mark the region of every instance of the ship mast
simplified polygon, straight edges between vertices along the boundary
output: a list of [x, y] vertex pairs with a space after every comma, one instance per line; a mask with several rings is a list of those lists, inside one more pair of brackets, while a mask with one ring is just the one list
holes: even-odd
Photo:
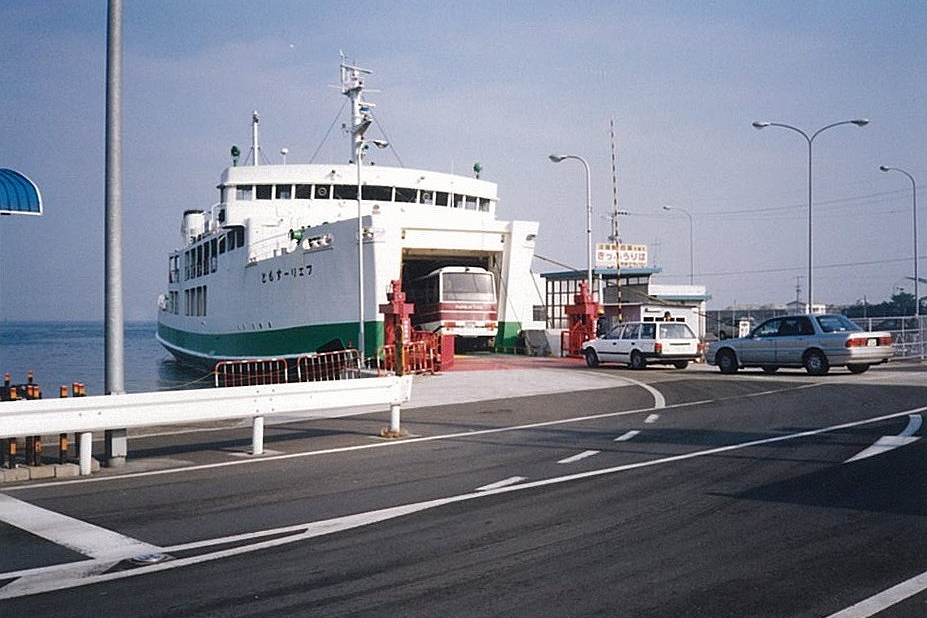
[[364, 76], [369, 75], [372, 71], [347, 64], [343, 61], [340, 66], [341, 70], [342, 93], [350, 99], [352, 108], [351, 115], [351, 126], [346, 128], [352, 136], [351, 153], [350, 161], [355, 162], [360, 161], [364, 140], [364, 134], [372, 122], [373, 118], [371, 112], [375, 105], [363, 100]]

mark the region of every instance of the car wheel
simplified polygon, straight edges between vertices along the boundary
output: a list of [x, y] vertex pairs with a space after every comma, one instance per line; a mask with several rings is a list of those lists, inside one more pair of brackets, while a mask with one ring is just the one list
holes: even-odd
[[765, 373], [769, 374], [773, 374], [777, 372], [779, 368], [778, 366], [772, 366], [766, 365], [768, 366], [763, 366], [762, 369]]
[[812, 350], [806, 353], [803, 362], [804, 367], [809, 375], [818, 376], [825, 376], [829, 371], [829, 363], [825, 355], [820, 350]]
[[589, 348], [584, 351], [585, 361], [586, 361], [587, 367], [594, 368], [599, 365], [599, 361], [596, 353], [594, 349]]
[[630, 360], [629, 364], [630, 368], [637, 370], [642, 369], [646, 366], [646, 361], [643, 356], [638, 350], [633, 350], [630, 356]]
[[686, 369], [688, 365], [688, 361], [674, 361], [673, 366], [677, 369]]
[[870, 368], [870, 364], [861, 363], [863, 364], [848, 364], [847, 368], [851, 373], [856, 374], [860, 374], [866, 372]]
[[716, 360], [717, 365], [721, 373], [726, 374], [732, 374], [737, 372], [739, 368], [736, 357], [733, 351], [729, 350], [723, 350], [718, 352]]

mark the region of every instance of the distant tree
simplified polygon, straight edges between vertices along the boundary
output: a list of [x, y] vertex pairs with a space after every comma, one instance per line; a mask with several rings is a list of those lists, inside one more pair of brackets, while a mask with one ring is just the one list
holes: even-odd
[[890, 300], [876, 304], [872, 304], [859, 302], [857, 304], [846, 307], [843, 312], [849, 318], [899, 316], [914, 315], [915, 303], [913, 294], [910, 294], [903, 291], [899, 291], [892, 295]]

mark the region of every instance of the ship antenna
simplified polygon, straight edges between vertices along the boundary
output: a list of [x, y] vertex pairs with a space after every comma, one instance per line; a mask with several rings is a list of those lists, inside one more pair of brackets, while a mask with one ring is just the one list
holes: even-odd
[[369, 127], [373, 120], [372, 111], [375, 105], [363, 99], [364, 76], [371, 74], [370, 70], [347, 64], [342, 58], [341, 71], [342, 93], [351, 101], [351, 125], [348, 129], [352, 137], [351, 154], [351, 161], [355, 162], [359, 160], [364, 139], [364, 134]]
[[258, 136], [259, 115], [257, 110], [253, 110], [252, 113], [252, 149], [251, 147], [253, 157], [252, 166], [259, 166], [259, 154], [260, 150]]

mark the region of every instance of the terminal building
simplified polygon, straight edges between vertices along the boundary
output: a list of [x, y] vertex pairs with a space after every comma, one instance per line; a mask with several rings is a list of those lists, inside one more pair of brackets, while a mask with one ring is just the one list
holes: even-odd
[[[592, 297], [604, 311], [605, 321], [610, 328], [620, 322], [637, 321], [655, 321], [665, 319], [667, 312], [674, 321], [683, 321], [701, 338], [705, 338], [708, 294], [704, 285], [656, 284], [651, 279], [662, 272], [661, 268], [647, 265], [647, 249], [645, 245], [622, 245], [620, 268], [616, 267], [614, 260], [603, 259], [603, 245], [597, 245], [596, 267], [592, 269]], [[544, 297], [542, 311], [535, 319], [544, 319], [552, 352], [558, 355], [560, 342], [559, 333], [570, 328], [567, 306], [572, 305], [580, 291], [580, 284], [586, 282], [587, 270], [569, 270], [540, 274]]]

